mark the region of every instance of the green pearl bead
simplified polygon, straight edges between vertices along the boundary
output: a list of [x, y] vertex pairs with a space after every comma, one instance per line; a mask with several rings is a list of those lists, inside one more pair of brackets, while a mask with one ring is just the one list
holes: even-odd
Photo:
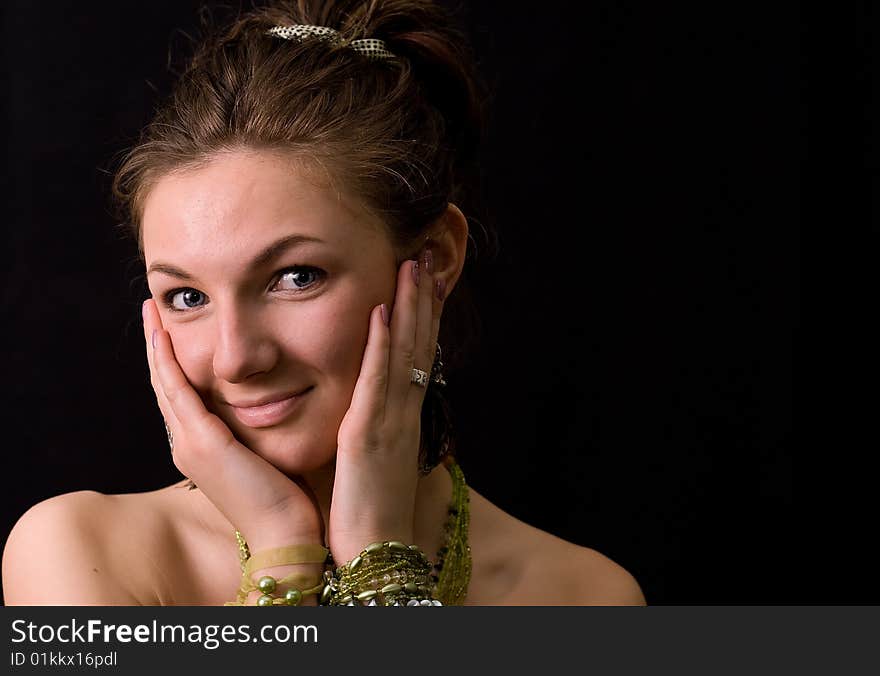
[[259, 579], [257, 585], [258, 589], [265, 594], [270, 594], [275, 590], [276, 586], [276, 581], [273, 577], [269, 576], [264, 576]]
[[296, 606], [299, 605], [302, 599], [302, 592], [296, 589], [291, 589], [286, 592], [284, 597], [288, 605]]
[[364, 549], [364, 553], [370, 554], [378, 551], [383, 548], [384, 544], [383, 542], [373, 542]]
[[273, 597], [266, 595], [262, 595], [257, 601], [257, 606], [263, 607], [272, 606], [273, 604]]

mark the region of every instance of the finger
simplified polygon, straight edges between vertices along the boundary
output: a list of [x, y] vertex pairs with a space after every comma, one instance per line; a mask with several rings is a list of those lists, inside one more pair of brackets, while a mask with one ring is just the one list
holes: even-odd
[[435, 278], [433, 283], [432, 302], [431, 337], [429, 347], [432, 368], [436, 357], [439, 344], [439, 333], [445, 298], [445, 279], [439, 278]]
[[[249, 469], [249, 464], [257, 460], [257, 456], [249, 453], [240, 453], [237, 442], [228, 427], [216, 416], [207, 410], [201, 398], [187, 379], [176, 358], [169, 333], [160, 327], [155, 328], [148, 341], [148, 347], [155, 379], [154, 387], [164, 415], [166, 424], [173, 434], [174, 442], [173, 452], [175, 465], [201, 488], [213, 488], [217, 494], [229, 493], [226, 487], [231, 481], [231, 477]], [[159, 320], [157, 309], [152, 303], [151, 319]]]
[[439, 342], [439, 333], [445, 298], [445, 280], [437, 278], [434, 282], [434, 287], [432, 295], [432, 312], [430, 349], [431, 353], [430, 357], [432, 368], [435, 360]]
[[390, 331], [382, 316], [382, 305], [373, 308], [369, 320], [369, 332], [360, 373], [352, 397], [352, 404], [346, 417], [345, 425], [352, 425], [353, 435], [364, 443], [367, 449], [379, 449], [381, 445], [381, 424], [384, 419], [386, 402], [389, 368]]
[[[391, 318], [390, 339], [389, 374], [387, 397], [388, 411], [403, 411], [411, 389], [411, 371], [415, 362], [415, 342], [417, 319], [417, 311], [420, 285], [416, 285], [413, 272], [418, 262], [408, 260], [403, 263], [399, 269], [396, 296]], [[420, 282], [423, 271], [419, 270]]]
[[[153, 362], [160, 392], [163, 396], [174, 421], [166, 420], [176, 438], [182, 434], [200, 440], [196, 447], [222, 449], [230, 445], [234, 438], [228, 428], [213, 414], [207, 410], [201, 398], [189, 382], [178, 363], [175, 356], [169, 333], [163, 329], [156, 329], [151, 339]], [[181, 425], [179, 421], [185, 421], [186, 425]]]
[[[418, 303], [416, 311], [416, 325], [414, 359], [414, 367], [430, 374], [431, 368], [434, 358], [436, 340], [433, 336], [434, 295], [434, 282], [432, 252], [426, 248], [422, 255], [420, 269], [421, 273], [418, 290]], [[409, 388], [407, 400], [408, 414], [417, 416], [422, 406], [427, 388], [414, 383]]]
[[151, 384], [159, 407], [166, 424], [170, 426], [177, 421], [171, 410], [160, 387], [154, 363], [154, 352], [152, 344], [153, 331], [163, 328], [160, 315], [154, 299], [148, 299], [144, 302], [142, 310], [145, 344]]

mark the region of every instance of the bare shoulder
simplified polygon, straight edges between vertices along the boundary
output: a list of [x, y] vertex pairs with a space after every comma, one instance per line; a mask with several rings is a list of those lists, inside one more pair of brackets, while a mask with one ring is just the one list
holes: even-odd
[[632, 574], [616, 562], [594, 549], [579, 546], [543, 532], [548, 539], [547, 549], [548, 555], [544, 563], [544, 567], [555, 571], [565, 590], [559, 598], [559, 604], [590, 605], [639, 606], [647, 605], [642, 589]]
[[[497, 605], [646, 605], [646, 600], [636, 579], [625, 568], [596, 550], [569, 542], [517, 519], [472, 491], [472, 550], [474, 561], [474, 596], [469, 595], [470, 602]], [[490, 596], [481, 595], [479, 585], [493, 592]]]
[[144, 521], [132, 518], [139, 510], [133, 508], [137, 505], [143, 506], [149, 494], [107, 495], [92, 491], [78, 491], [50, 498], [33, 506], [20, 517], [10, 534], [4, 547], [2, 564], [4, 601], [6, 605], [141, 605], [131, 573], [129, 552]]

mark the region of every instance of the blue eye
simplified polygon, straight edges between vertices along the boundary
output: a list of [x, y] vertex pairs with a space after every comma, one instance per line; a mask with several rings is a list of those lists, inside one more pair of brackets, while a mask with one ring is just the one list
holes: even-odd
[[[166, 306], [175, 311], [184, 311], [195, 308], [200, 306], [200, 301], [204, 301], [206, 297], [201, 291], [189, 288], [172, 291], [165, 295], [165, 300]], [[179, 298], [184, 307], [175, 302]]]
[[324, 271], [316, 268], [304, 266], [298, 266], [282, 272], [275, 286], [283, 286], [285, 281], [289, 281], [292, 286], [287, 287], [289, 290], [300, 291], [307, 289], [317, 283]]

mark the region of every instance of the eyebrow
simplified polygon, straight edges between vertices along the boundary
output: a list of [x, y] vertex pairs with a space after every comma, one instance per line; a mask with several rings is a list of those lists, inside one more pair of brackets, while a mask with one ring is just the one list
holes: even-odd
[[[298, 234], [293, 234], [277, 240], [269, 245], [251, 260], [248, 267], [252, 269], [263, 267], [278, 257], [287, 250], [308, 242], [324, 243], [324, 240], [310, 236]], [[171, 264], [162, 262], [155, 262], [148, 268], [147, 275], [153, 272], [161, 272], [167, 275], [184, 280], [191, 281], [195, 279], [192, 275], [180, 268]]]

